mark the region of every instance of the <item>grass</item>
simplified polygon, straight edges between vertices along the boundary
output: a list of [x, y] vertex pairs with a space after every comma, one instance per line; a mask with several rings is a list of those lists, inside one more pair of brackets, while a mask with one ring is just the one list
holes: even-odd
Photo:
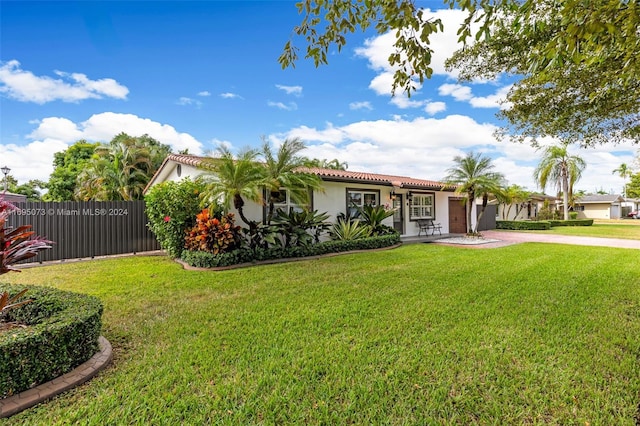
[[99, 296], [105, 304], [103, 335], [114, 345], [115, 364], [90, 382], [59, 397], [4, 421], [13, 424], [152, 424], [156, 425], [249, 424], [598, 424], [635, 425], [639, 417], [640, 390], [640, 263], [630, 259], [629, 250], [607, 248], [528, 244], [481, 250], [416, 243], [393, 250], [218, 272], [189, 272], [163, 257], [137, 257], [40, 267], [1, 277], [14, 282], [44, 284]]

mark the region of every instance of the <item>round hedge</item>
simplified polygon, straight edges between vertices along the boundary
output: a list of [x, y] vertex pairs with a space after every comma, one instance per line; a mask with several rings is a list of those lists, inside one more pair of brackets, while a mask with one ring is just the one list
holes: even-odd
[[67, 373], [93, 356], [98, 350], [98, 340], [101, 329], [102, 303], [95, 297], [46, 287], [9, 285], [0, 283], [0, 292], [8, 291], [12, 296], [23, 289], [28, 288], [24, 298], [34, 299], [32, 303], [10, 310], [4, 320], [27, 324], [26, 328], [17, 327], [0, 333], [0, 399], [31, 388]]

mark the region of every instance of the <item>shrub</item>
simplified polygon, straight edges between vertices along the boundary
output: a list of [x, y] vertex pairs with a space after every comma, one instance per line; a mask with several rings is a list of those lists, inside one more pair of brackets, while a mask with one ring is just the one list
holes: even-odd
[[26, 225], [11, 229], [6, 228], [6, 221], [11, 212], [17, 208], [14, 205], [6, 201], [0, 195], [0, 275], [16, 269], [11, 266], [17, 262], [31, 258], [37, 255], [39, 251], [50, 248], [51, 241], [46, 240], [39, 237], [33, 239], [34, 231], [31, 231], [31, 225]]
[[551, 228], [551, 223], [548, 221], [516, 221], [496, 220], [496, 229], [515, 230], [547, 230]]
[[283, 239], [283, 243], [284, 247], [300, 246], [307, 246], [313, 243], [319, 243], [321, 235], [329, 229], [331, 225], [326, 221], [330, 216], [326, 213], [320, 213], [316, 210], [312, 211], [305, 210], [297, 212], [292, 209], [287, 213], [280, 209], [278, 209], [272, 222], [277, 228]]
[[554, 220], [550, 221], [551, 227], [566, 226], [589, 226], [593, 225], [593, 219], [578, 219], [576, 220], [566, 220], [568, 221], [560, 220]]
[[578, 212], [572, 211], [570, 213], [569, 211], [569, 216], [571, 220], [576, 220], [578, 217]]
[[179, 182], [167, 181], [152, 187], [145, 197], [146, 213], [149, 220], [148, 226], [155, 235], [163, 249], [172, 257], [179, 257], [184, 247], [186, 230], [194, 226], [197, 214], [201, 211], [200, 200], [199, 196], [205, 185], [187, 178]]
[[[27, 325], [26, 328], [19, 327], [0, 333], [0, 398], [4, 398], [55, 378], [70, 371], [93, 356], [97, 352], [101, 325], [101, 317], [103, 309], [101, 302], [95, 297], [44, 287], [30, 286], [29, 295], [33, 302], [8, 312], [5, 319]], [[0, 284], [0, 290], [15, 293], [22, 291], [26, 287]]]
[[214, 254], [221, 254], [239, 248], [241, 241], [240, 230], [240, 226], [235, 226], [234, 223], [233, 213], [228, 213], [227, 215], [217, 218], [209, 214], [209, 209], [203, 209], [196, 217], [196, 223], [193, 228], [187, 231], [185, 239], [185, 248], [189, 250], [202, 251], [208, 252]]
[[374, 207], [366, 204], [365, 206], [356, 208], [363, 223], [369, 227], [369, 236], [388, 235], [397, 232], [394, 228], [382, 223], [385, 219], [394, 215], [396, 209], [387, 209], [382, 205]]
[[226, 253], [215, 255], [206, 252], [185, 250], [182, 255], [182, 260], [191, 266], [208, 268], [213, 267], [221, 267], [250, 262], [288, 258], [297, 258], [356, 250], [367, 250], [388, 247], [400, 242], [400, 236], [396, 234], [353, 240], [341, 240], [325, 241], [305, 247], [274, 247], [252, 250], [245, 248]]
[[352, 220], [339, 220], [335, 223], [330, 231], [331, 238], [335, 240], [356, 240], [368, 237], [370, 234], [370, 227], [362, 223], [357, 218]]

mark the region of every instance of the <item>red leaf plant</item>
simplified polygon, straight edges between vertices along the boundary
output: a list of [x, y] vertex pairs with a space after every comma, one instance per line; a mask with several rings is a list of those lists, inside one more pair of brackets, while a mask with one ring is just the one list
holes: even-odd
[[239, 248], [241, 243], [240, 226], [235, 226], [234, 221], [233, 214], [230, 213], [221, 217], [220, 219], [211, 216], [208, 209], [203, 209], [196, 217], [196, 223], [192, 229], [188, 230], [185, 239], [185, 248], [189, 250], [200, 251], [205, 251], [214, 254], [221, 254]]

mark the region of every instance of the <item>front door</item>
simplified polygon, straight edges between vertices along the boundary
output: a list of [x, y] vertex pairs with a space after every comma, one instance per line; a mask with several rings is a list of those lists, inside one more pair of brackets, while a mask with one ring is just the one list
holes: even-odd
[[404, 234], [404, 213], [403, 204], [402, 199], [403, 201], [402, 195], [397, 194], [399, 195], [395, 195], [395, 199], [393, 201], [394, 214], [393, 217], [393, 225], [394, 229], [402, 235]]
[[448, 206], [449, 208], [449, 233], [460, 234], [464, 234], [467, 232], [466, 217], [466, 211], [465, 200], [458, 198], [449, 198]]

